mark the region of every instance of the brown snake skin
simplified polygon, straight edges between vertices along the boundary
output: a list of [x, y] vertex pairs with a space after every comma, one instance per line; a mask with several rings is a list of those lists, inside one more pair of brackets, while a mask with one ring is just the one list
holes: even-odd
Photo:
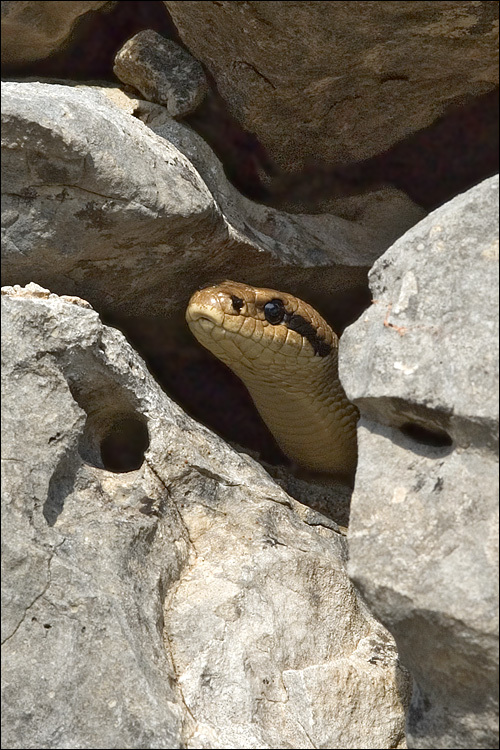
[[258, 410], [283, 451], [300, 466], [313, 471], [353, 476], [357, 458], [356, 426], [359, 411], [347, 398], [338, 377], [338, 338], [326, 321], [307, 303], [290, 294], [231, 281], [225, 281], [217, 285], [205, 287], [193, 294], [187, 307], [186, 319], [190, 329], [199, 342], [229, 367], [244, 382]]

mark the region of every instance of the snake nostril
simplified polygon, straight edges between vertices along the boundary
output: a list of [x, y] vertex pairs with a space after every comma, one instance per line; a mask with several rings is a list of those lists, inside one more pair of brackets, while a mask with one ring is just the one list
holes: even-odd
[[231, 296], [230, 294], [233, 309], [237, 312], [240, 312], [243, 307], [244, 303], [243, 299], [237, 296], [232, 294]]

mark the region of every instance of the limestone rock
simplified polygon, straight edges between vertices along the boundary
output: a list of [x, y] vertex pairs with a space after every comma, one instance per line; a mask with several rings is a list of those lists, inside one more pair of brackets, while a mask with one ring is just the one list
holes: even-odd
[[374, 613], [395, 636], [403, 662], [417, 681], [408, 721], [409, 746], [421, 748], [494, 748], [498, 746], [498, 346], [498, 177], [493, 177], [449, 202], [415, 226], [376, 262], [370, 274], [374, 305], [342, 336], [340, 351], [340, 375], [348, 395], [360, 408], [358, 469], [351, 510], [349, 572]]
[[[33, 285], [19, 294], [13, 288], [2, 298], [3, 314], [2, 385], [3, 392], [2, 429], [4, 450], [2, 457], [2, 675], [3, 741], [7, 747], [178, 747], [183, 718], [173, 669], [161, 639], [162, 603], [157, 592], [177, 575], [187, 552], [186, 533], [171, 507], [158, 515], [142, 512], [164, 502], [164, 490], [159, 479], [146, 469], [119, 475], [95, 467], [99, 460], [97, 441], [109, 422], [124, 415], [134, 415], [136, 395], [129, 388], [133, 380], [140, 384], [141, 367], [115, 330], [104, 330], [95, 311], [69, 303]], [[110, 358], [121, 373], [121, 387], [117, 384]], [[144, 424], [135, 419], [136, 431]]]
[[2, 18], [1, 24], [2, 34], [2, 45], [1, 56], [2, 64], [16, 65], [44, 58], [59, 48], [69, 35], [74, 24], [82, 15], [108, 5], [108, 2], [87, 1], [71, 2], [51, 1], [40, 2], [9, 0], [1, 4]]
[[309, 163], [343, 164], [364, 160], [386, 150], [409, 135], [430, 125], [454, 104], [489, 91], [498, 84], [497, 44], [498, 5], [490, 2], [410, 2], [398, 3], [376, 2], [278, 2], [212, 3], [171, 0], [165, 1], [184, 43], [212, 74], [221, 93], [237, 120], [257, 137], [279, 164], [289, 171], [298, 171]]
[[314, 523], [301, 520], [312, 514], [278, 487], [258, 464], [191, 420], [160, 389], [119, 331], [102, 325], [95, 310], [31, 284], [25, 289], [6, 287], [2, 296], [3, 561], [2, 618], [3, 740], [5, 747], [243, 748], [402, 747], [407, 682], [390, 635], [372, 618], [346, 575], [346, 539], [318, 512]]
[[185, 50], [173, 41], [165, 38], [153, 30], [146, 30], [140, 32], [127, 41], [115, 57], [114, 73], [121, 81], [134, 87], [148, 100], [165, 106], [172, 117], [183, 117], [196, 109], [209, 89], [202, 66]]
[[100, 89], [49, 84], [5, 82], [2, 87], [3, 146], [3, 249], [2, 278], [4, 284], [26, 284], [33, 280], [58, 293], [85, 297], [98, 311], [120, 315], [155, 315], [163, 317], [183, 311], [194, 286], [219, 278], [235, 278], [259, 285], [274, 284], [300, 293], [304, 278], [304, 269], [308, 269], [306, 287], [330, 297], [333, 290], [354, 288], [364, 282], [367, 269], [388, 245], [385, 232], [381, 237], [352, 222], [331, 215], [303, 216], [280, 212], [245, 199], [228, 182], [217, 159], [207, 145], [187, 127], [170, 118], [165, 109], [144, 101], [143, 106], [151, 119], [151, 128], [119, 107]]

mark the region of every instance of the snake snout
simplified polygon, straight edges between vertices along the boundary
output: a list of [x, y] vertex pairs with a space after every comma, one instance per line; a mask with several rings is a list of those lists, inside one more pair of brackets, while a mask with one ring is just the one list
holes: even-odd
[[191, 305], [186, 316], [188, 323], [194, 323], [200, 325], [205, 325], [209, 323], [212, 325], [221, 325], [224, 319], [224, 314], [220, 308], [210, 308], [203, 306]]
[[193, 294], [186, 311], [186, 320], [188, 324], [193, 330], [193, 332], [197, 329], [209, 332], [215, 327], [221, 327], [224, 320], [224, 313], [219, 303], [217, 296], [213, 294], [207, 294], [205, 290]]

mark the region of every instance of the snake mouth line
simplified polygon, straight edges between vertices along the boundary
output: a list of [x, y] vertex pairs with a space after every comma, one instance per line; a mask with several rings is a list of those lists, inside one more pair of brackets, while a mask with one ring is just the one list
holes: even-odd
[[195, 324], [206, 331], [210, 331], [217, 326], [222, 327], [224, 320], [224, 315], [223, 311], [216, 308], [216, 307], [207, 309], [206, 307], [202, 306], [191, 305], [187, 315], [187, 320], [188, 324]]
[[216, 326], [216, 324], [212, 321], [207, 318], [198, 318], [197, 323], [200, 327], [205, 333], [211, 334], [212, 332]]

